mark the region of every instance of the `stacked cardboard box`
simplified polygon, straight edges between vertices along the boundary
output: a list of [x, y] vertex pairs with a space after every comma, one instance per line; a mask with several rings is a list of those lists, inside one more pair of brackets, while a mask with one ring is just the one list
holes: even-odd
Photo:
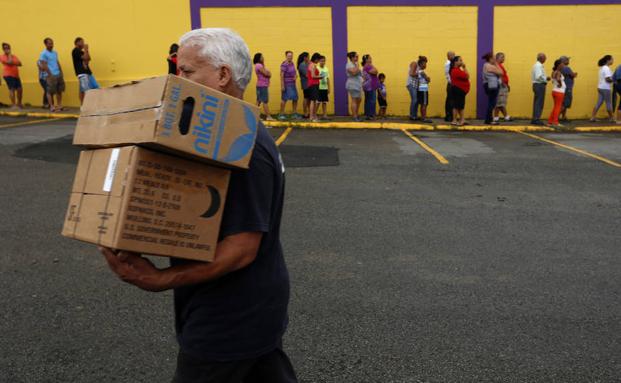
[[81, 153], [62, 232], [64, 236], [112, 248], [150, 254], [206, 261], [211, 261], [214, 257], [231, 168], [248, 168], [255, 141], [259, 109], [245, 102], [179, 77], [170, 75], [87, 92], [74, 135], [74, 144], [94, 148]]

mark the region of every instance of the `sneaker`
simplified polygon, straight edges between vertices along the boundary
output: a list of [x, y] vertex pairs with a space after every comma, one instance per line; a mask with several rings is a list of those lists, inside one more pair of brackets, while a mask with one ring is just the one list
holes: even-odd
[[297, 120], [299, 120], [303, 118], [303, 116], [297, 113], [293, 113], [295, 114], [291, 115], [291, 118]]
[[268, 121], [276, 121], [273, 117], [268, 115], [269, 116], [266, 116], [265, 120]]
[[493, 122], [498, 122], [499, 120], [499, 118], [498, 117], [494, 117], [493, 120]]
[[280, 121], [286, 121], [287, 119], [287, 117], [283, 114], [279, 114], [277, 118]]
[[509, 116], [507, 116], [503, 119], [507, 122], [513, 121], [513, 119]]

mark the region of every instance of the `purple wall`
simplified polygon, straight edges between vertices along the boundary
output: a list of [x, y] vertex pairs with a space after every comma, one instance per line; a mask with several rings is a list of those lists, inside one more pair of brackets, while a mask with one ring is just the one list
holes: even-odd
[[[477, 78], [481, 78], [480, 73], [483, 63], [480, 56], [493, 49], [494, 23], [494, 5], [580, 5], [603, 4], [621, 4], [621, 0], [602, 1], [598, 0], [458, 0], [335, 0], [331, 1], [321, 0], [208, 0], [190, 0], [191, 23], [193, 29], [201, 28], [200, 9], [204, 7], [265, 7], [328, 6], [332, 8], [332, 27], [333, 49], [332, 54], [336, 69], [340, 58], [345, 61], [348, 43], [347, 30], [347, 6], [478, 6], [477, 61]], [[347, 105], [348, 99], [344, 84], [346, 79], [344, 71], [335, 70], [333, 74], [334, 88], [335, 114], [340, 115], [348, 115]], [[477, 91], [477, 118], [483, 118], [486, 110], [487, 100], [481, 85]]]

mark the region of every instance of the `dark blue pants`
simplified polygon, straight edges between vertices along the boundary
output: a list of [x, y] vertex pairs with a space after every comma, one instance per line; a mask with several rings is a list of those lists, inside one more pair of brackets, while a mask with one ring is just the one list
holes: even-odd
[[44, 106], [48, 105], [47, 94], [47, 83], [45, 79], [43, 79], [39, 78], [39, 82], [41, 86], [43, 89], [43, 98], [42, 105]]
[[376, 113], [376, 91], [365, 91], [364, 111], [367, 118], [371, 118], [375, 117]]
[[494, 89], [490, 89], [487, 84], [484, 84], [484, 89], [488, 99], [487, 110], [486, 108], [485, 124], [490, 124], [493, 120], [493, 112], [496, 106], [498, 96], [499, 92], [499, 88], [498, 87]]

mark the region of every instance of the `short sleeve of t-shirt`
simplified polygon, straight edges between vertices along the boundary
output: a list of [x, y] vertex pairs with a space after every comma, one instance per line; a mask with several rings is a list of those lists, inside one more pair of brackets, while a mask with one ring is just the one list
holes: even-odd
[[83, 63], [82, 57], [83, 53], [82, 50], [76, 47], [72, 51], [72, 58], [74, 69], [76, 76], [85, 73], [85, 69]]
[[256, 146], [252, 156], [256, 156], [249, 170], [234, 170], [231, 175], [221, 227], [220, 236], [223, 238], [227, 236], [243, 232], [266, 232], [270, 231], [271, 216], [274, 187], [274, 176], [272, 162], [268, 153], [262, 146]]

